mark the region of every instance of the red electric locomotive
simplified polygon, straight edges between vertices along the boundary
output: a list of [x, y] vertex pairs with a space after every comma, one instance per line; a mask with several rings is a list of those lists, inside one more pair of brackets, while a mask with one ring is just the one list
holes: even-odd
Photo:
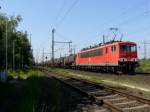
[[103, 44], [102, 44], [96, 47], [92, 47], [87, 49], [82, 50], [78, 53], [76, 55], [75, 61], [75, 65], [79, 68], [89, 68], [102, 70], [109, 71], [114, 71], [130, 72], [134, 72], [136, 67], [138, 66], [137, 46], [136, 43], [127, 41], [126, 42], [120, 41], [119, 41], [112, 41], [114, 42], [110, 42]]

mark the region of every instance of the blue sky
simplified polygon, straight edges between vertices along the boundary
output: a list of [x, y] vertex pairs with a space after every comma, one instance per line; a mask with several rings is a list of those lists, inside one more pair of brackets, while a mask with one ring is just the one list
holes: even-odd
[[[67, 11], [71, 6], [75, 0], [0, 0], [0, 4], [2, 7], [1, 12], [7, 13], [9, 15], [21, 15], [23, 19], [18, 29], [21, 30], [27, 30], [30, 35], [31, 33], [32, 40], [32, 44], [34, 52], [34, 56], [41, 60], [43, 47], [45, 51], [47, 56], [50, 57], [51, 47], [51, 31], [53, 27], [56, 28], [56, 33], [55, 37], [56, 41], [73, 41], [73, 47], [76, 47], [77, 51], [84, 47], [98, 43], [102, 42], [102, 34], [110, 35], [109, 30], [110, 27], [118, 27], [124, 35], [123, 40], [136, 41], [140, 47], [139, 52], [141, 58], [143, 55], [143, 46], [141, 43], [145, 40], [150, 43], [150, 1], [148, 0], [78, 0], [78, 1], [63, 21], [59, 25], [59, 22], [63, 17]], [[56, 44], [56, 56], [62, 55], [62, 56], [68, 53], [68, 45], [60, 44]], [[147, 49], [150, 49], [149, 44]], [[58, 27], [55, 26], [58, 24]]]

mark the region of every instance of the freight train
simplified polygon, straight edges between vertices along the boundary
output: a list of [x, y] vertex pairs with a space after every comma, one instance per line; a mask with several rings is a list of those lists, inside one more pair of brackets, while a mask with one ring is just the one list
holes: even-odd
[[[114, 42], [109, 42], [92, 47], [87, 48], [82, 50], [75, 54], [70, 55], [66, 57], [62, 57], [54, 60], [54, 65], [52, 66], [61, 67], [79, 69], [86, 69], [90, 70], [90, 69], [94, 70], [110, 72], [115, 72], [119, 71], [125, 73], [134, 72], [136, 67], [138, 66], [138, 59], [137, 50], [137, 46], [135, 42], [125, 41], [112, 41]], [[51, 61], [49, 61], [49, 65], [51, 65]]]

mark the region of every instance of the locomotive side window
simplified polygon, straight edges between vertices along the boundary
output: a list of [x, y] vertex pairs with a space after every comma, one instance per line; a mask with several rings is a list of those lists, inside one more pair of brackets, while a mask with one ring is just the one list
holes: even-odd
[[92, 56], [95, 56], [95, 50], [92, 51]]
[[103, 55], [103, 50], [101, 49], [103, 48], [99, 49], [99, 55]]
[[93, 52], [91, 50], [89, 53], [89, 56], [93, 56]]
[[89, 57], [89, 52], [86, 52], [85, 55], [85, 57]]
[[116, 51], [116, 45], [114, 45], [111, 47], [111, 51], [114, 52]]
[[94, 56], [98, 56], [99, 55], [98, 50], [95, 50], [94, 55]]
[[116, 45], [114, 45], [114, 53], [116, 50]]
[[98, 56], [98, 50], [91, 50], [93, 51], [89, 51], [89, 56]]
[[108, 48], [106, 48], [106, 55], [108, 52]]
[[111, 50], [113, 53], [113, 47], [112, 45]]
[[87, 54], [88, 53], [80, 53], [80, 58], [85, 58]]
[[82, 52], [81, 54], [80, 52], [80, 58], [83, 58], [84, 57]]
[[[80, 58], [85, 58], [95, 56], [102, 56], [103, 54], [103, 49], [101, 48], [99, 49], [93, 50], [91, 51], [83, 52], [79, 54]], [[106, 53], [108, 53], [108, 48], [106, 48]]]

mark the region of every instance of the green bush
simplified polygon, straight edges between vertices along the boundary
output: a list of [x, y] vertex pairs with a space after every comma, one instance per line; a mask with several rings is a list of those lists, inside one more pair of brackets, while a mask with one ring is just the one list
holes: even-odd
[[149, 72], [150, 74], [150, 59], [143, 59], [139, 61], [140, 66], [135, 70], [138, 72]]

